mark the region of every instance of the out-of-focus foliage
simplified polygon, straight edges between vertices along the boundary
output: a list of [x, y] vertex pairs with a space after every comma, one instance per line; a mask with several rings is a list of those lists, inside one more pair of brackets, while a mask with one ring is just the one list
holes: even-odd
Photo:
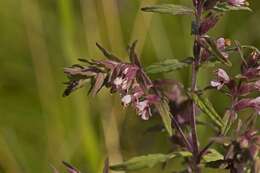
[[[51, 165], [62, 171], [62, 160], [68, 161], [84, 172], [102, 172], [104, 159], [109, 155], [110, 164], [122, 163], [122, 158], [126, 159], [132, 156], [149, 153], [169, 152], [170, 144], [165, 137], [166, 133], [148, 133], [147, 129], [157, 126], [160, 121], [160, 117], [153, 117], [150, 121], [143, 122], [132, 111], [120, 109], [118, 98], [108, 96], [107, 92], [101, 92], [98, 98], [92, 98], [83, 91], [77, 91], [70, 97], [65, 99], [61, 97], [64, 88], [62, 84], [65, 80], [62, 68], [71, 64], [76, 63], [78, 58], [83, 58], [103, 57], [95, 45], [97, 41], [121, 57], [126, 57], [128, 44], [137, 39], [139, 40], [137, 50], [144, 65], [147, 66], [157, 61], [171, 58], [182, 59], [192, 55], [192, 40], [189, 16], [178, 18], [166, 15], [159, 15], [141, 12], [141, 7], [156, 4], [160, 2], [191, 5], [190, 0], [39, 0], [0, 0], [0, 7], [0, 78], [0, 173], [32, 173], [37, 172], [41, 173], [52, 172]], [[252, 0], [250, 5], [254, 12], [230, 12], [217, 26], [212, 35], [221, 35], [226, 38], [233, 38], [244, 44], [251, 44], [260, 48], [260, 1]], [[180, 80], [187, 86], [190, 82], [190, 76], [181, 70], [165, 75], [166, 78], [172, 78]], [[213, 70], [209, 67], [201, 70], [199, 78], [199, 85], [206, 86], [209, 81], [208, 74]], [[224, 110], [227, 103], [223, 102], [221, 96], [212, 95], [214, 107], [218, 110]], [[211, 133], [207, 128], [199, 126], [199, 132], [203, 137], [201, 145], [207, 143], [207, 136]], [[174, 160], [167, 164], [165, 172], [169, 172], [173, 168], [179, 168], [178, 161]], [[162, 168], [159, 166], [152, 170], [146, 169], [141, 172], [157, 172]], [[235, 66], [239, 65], [233, 57], [231, 62]]]

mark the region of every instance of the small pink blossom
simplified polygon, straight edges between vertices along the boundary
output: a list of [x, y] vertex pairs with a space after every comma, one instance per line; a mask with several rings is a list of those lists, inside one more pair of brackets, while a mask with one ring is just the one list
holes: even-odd
[[150, 111], [149, 104], [148, 100], [143, 100], [145, 101], [137, 102], [136, 105], [137, 111], [139, 115], [140, 115], [143, 120], [147, 120], [149, 119], [149, 115]]
[[122, 100], [123, 105], [126, 106], [130, 104], [132, 100], [132, 96], [130, 95], [124, 95], [126, 96], [122, 97], [121, 102]]
[[247, 0], [228, 0], [229, 4], [233, 5], [234, 6], [241, 6], [245, 5], [246, 1]]
[[226, 44], [227, 46], [227, 42], [224, 38], [220, 37], [222, 38], [217, 39], [216, 43], [217, 47], [221, 52], [224, 57], [227, 58], [228, 58], [229, 54], [228, 56], [228, 53], [225, 52]]
[[114, 81], [114, 83], [113, 81], [114, 85], [116, 85], [118, 87], [123, 83], [123, 79], [121, 77], [117, 77]]
[[217, 79], [212, 81], [211, 82], [211, 86], [214, 87], [216, 87], [219, 91], [226, 83], [227, 85], [230, 81], [230, 79], [228, 75], [224, 70], [219, 68], [216, 72]]

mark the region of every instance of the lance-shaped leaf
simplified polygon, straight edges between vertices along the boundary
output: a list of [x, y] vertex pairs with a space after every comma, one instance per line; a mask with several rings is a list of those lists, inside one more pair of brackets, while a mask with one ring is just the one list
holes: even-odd
[[107, 58], [114, 61], [121, 62], [120, 58], [119, 58], [104, 48], [100, 45], [101, 44], [96, 43], [96, 46], [99, 48], [106, 58]]
[[168, 154], [159, 154], [161, 153], [156, 154], [152, 154], [136, 157], [132, 158], [129, 160], [120, 164], [110, 166], [111, 169], [115, 171], [134, 171], [146, 168], [150, 168], [156, 165], [156, 164], [163, 163], [173, 158], [180, 157], [190, 157], [193, 155], [189, 152], [182, 151], [180, 152], [176, 152]]
[[208, 50], [209, 51], [220, 61], [226, 65], [228, 66], [232, 66], [232, 64], [223, 54], [218, 48], [216, 43], [212, 38], [208, 37], [204, 37], [206, 41], [205, 43], [207, 44], [205, 45]]
[[166, 14], [175, 15], [191, 15], [195, 12], [194, 11], [192, 8], [180, 5], [170, 4], [162, 4], [160, 5], [153, 5], [144, 7], [140, 10], [142, 10], [146, 12], [153, 12]]
[[247, 60], [246, 62], [242, 49], [242, 48], [239, 42], [238, 41], [234, 41], [236, 48], [236, 49], [238, 52], [240, 56], [240, 57], [245, 64], [247, 64]]
[[176, 59], [166, 59], [166, 60], [153, 64], [145, 68], [146, 73], [151, 74], [164, 73], [173, 71], [181, 69], [185, 67], [189, 66], [190, 62], [186, 61], [180, 61]]
[[218, 3], [216, 4], [218, 5], [214, 6], [214, 10], [220, 12], [236, 11], [242, 10], [247, 11], [251, 11], [253, 10], [246, 6], [234, 6], [227, 3]]
[[214, 123], [216, 125], [221, 129], [223, 128], [223, 124], [224, 124], [221, 117], [220, 116], [216, 111], [210, 101], [206, 98], [200, 95], [194, 94], [196, 93], [191, 93], [190, 95], [193, 100], [203, 113], [205, 113]]
[[171, 116], [173, 115], [171, 115], [169, 107], [167, 102], [165, 100], [164, 102], [158, 103], [155, 105], [157, 110], [159, 113], [163, 121], [165, 128], [171, 137], [172, 135], [171, 119]]
[[223, 126], [221, 134], [225, 136], [229, 131], [231, 127], [234, 122], [235, 118], [233, 117], [237, 116], [234, 114], [237, 114], [233, 111], [227, 110], [225, 113], [224, 117], [223, 118], [224, 126]]

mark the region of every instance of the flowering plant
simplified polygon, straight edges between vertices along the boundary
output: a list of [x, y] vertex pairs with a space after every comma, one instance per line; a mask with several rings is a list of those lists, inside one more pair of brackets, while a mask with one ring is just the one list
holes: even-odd
[[[244, 10], [251, 11], [249, 4], [246, 0], [193, 0], [193, 8], [180, 5], [170, 4], [152, 5], [141, 9], [146, 12], [163, 13], [173, 15], [192, 15], [194, 19], [191, 23], [191, 32], [194, 36], [193, 57], [181, 60], [171, 59], [154, 64], [146, 68], [143, 67], [135, 50], [136, 41], [129, 48], [129, 62], [125, 62], [98, 44], [97, 45], [107, 59], [103, 60], [91, 60], [79, 59], [83, 64], [70, 66], [64, 70], [69, 79], [63, 96], [67, 96], [90, 81], [91, 86], [89, 92], [94, 96], [104, 87], [109, 88], [111, 93], [119, 93], [123, 107], [131, 106], [143, 120], [148, 120], [154, 115], [160, 115], [165, 129], [174, 146], [174, 151], [166, 154], [150, 154], [133, 158], [117, 165], [109, 165], [107, 161], [104, 172], [108, 172], [109, 168], [116, 171], [124, 170], [129, 171], [151, 167], [160, 163], [165, 163], [169, 160], [178, 157], [183, 158], [184, 169], [178, 172], [193, 172], [198, 173], [205, 168], [220, 169], [227, 169], [232, 173], [253, 172], [260, 173], [260, 161], [259, 157], [260, 141], [259, 132], [256, 127], [256, 121], [260, 112], [260, 51], [253, 46], [241, 45], [238, 41], [222, 38], [213, 38], [207, 34], [213, 28], [225, 13], [235, 10]], [[191, 67], [191, 85], [188, 89], [183, 87], [181, 83], [174, 80], [150, 79], [150, 74], [171, 72], [179, 69]], [[210, 118], [206, 124], [212, 124], [215, 135], [210, 138], [207, 145], [201, 147], [198, 139], [197, 126], [199, 122], [198, 117], [199, 112], [203, 116]], [[205, 94], [213, 90], [221, 94], [226, 95], [230, 102], [223, 114], [219, 114]], [[216, 77], [212, 78], [208, 86], [197, 86], [198, 70], [208, 64], [214, 65], [216, 69], [214, 73]], [[228, 72], [232, 65], [231, 53], [240, 58], [240, 74], [232, 75]], [[70, 172], [77, 172], [69, 164]], [[247, 116], [242, 117], [241, 112], [246, 112]]]

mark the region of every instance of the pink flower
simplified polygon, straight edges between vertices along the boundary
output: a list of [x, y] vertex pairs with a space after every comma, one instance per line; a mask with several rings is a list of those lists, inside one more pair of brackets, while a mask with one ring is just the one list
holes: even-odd
[[222, 38], [217, 39], [216, 43], [217, 47], [221, 52], [224, 57], [227, 58], [228, 58], [229, 54], [228, 56], [228, 53], [225, 52], [225, 49], [227, 44], [227, 40], [225, 40], [225, 39], [221, 37]]
[[233, 5], [234, 6], [240, 6], [245, 5], [246, 0], [228, 0], [229, 4]]
[[95, 95], [104, 87], [109, 88], [112, 94], [116, 92], [120, 95], [122, 104], [126, 107], [126, 106], [131, 105], [135, 109], [142, 119], [147, 120], [152, 116], [151, 110], [156, 102], [160, 100], [159, 96], [155, 95], [156, 92], [152, 89], [153, 83], [150, 79], [145, 73], [134, 50], [135, 42], [130, 49], [129, 56], [130, 62], [123, 62], [115, 56], [109, 56], [105, 49], [98, 45], [101, 50], [108, 59], [99, 61], [97, 60], [81, 60], [86, 64], [81, 66], [79, 65], [75, 65], [71, 67], [65, 69], [65, 73], [66, 73], [69, 79], [68, 85], [64, 93], [64, 96], [68, 96], [70, 93], [79, 88], [86, 83], [86, 80], [91, 80], [90, 92]]
[[227, 85], [230, 81], [230, 79], [228, 75], [224, 70], [219, 68], [216, 72], [217, 78], [216, 80], [211, 81], [211, 86], [214, 87], [216, 87], [219, 91], [226, 83]]
[[120, 77], [118, 77], [113, 81], [115, 82], [113, 82], [116, 87], [118, 87], [122, 85], [123, 81], [124, 80]]
[[150, 113], [150, 109], [148, 100], [143, 100], [145, 101], [137, 102], [136, 105], [137, 111], [139, 115], [140, 115], [143, 120], [148, 120], [151, 114]]
[[130, 104], [132, 100], [132, 96], [130, 95], [126, 95], [124, 96], [123, 96], [121, 100], [124, 106], [126, 106]]

